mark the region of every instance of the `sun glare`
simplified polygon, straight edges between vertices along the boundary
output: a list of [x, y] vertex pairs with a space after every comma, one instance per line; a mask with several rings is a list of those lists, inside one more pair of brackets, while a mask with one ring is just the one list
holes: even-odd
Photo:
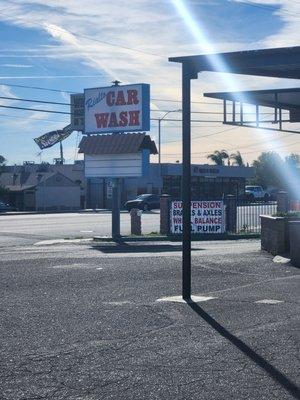
[[[230, 76], [231, 71], [222, 58], [217, 52], [217, 50], [214, 45], [209, 39], [204, 27], [199, 18], [195, 19], [190, 9], [184, 0], [171, 0], [178, 13], [193, 36], [197, 41], [200, 50], [202, 54], [206, 54], [209, 61], [215, 70], [226, 72], [219, 74], [219, 76], [228, 91], [240, 91], [238, 80], [232, 75]], [[277, 172], [282, 176], [289, 186], [291, 192], [295, 198], [300, 198], [300, 188], [296, 186], [295, 182], [297, 181], [297, 172], [288, 166], [284, 166]], [[265, 151], [271, 151], [274, 147], [279, 148], [284, 146], [280, 139], [275, 138], [275, 131], [274, 136], [271, 141], [267, 142]], [[258, 129], [253, 129], [254, 135], [259, 136], [259, 138], [265, 138], [263, 129], [257, 128]], [[281, 149], [280, 154], [284, 156], [289, 154]], [[250, 102], [246, 97], [242, 101], [246, 104]]]

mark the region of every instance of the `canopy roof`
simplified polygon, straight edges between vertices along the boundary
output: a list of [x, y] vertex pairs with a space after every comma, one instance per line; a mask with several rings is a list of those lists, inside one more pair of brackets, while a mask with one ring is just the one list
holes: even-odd
[[169, 58], [169, 61], [181, 63], [187, 66], [192, 74], [204, 71], [223, 72], [239, 74], [285, 78], [300, 79], [300, 46], [295, 47], [277, 48], [257, 50], [212, 54], [186, 56]]
[[285, 89], [256, 90], [252, 91], [232, 92], [206, 93], [203, 96], [216, 99], [234, 101], [257, 105], [268, 107], [276, 108], [280, 108], [289, 110], [294, 109], [300, 109], [300, 88], [289, 88]]

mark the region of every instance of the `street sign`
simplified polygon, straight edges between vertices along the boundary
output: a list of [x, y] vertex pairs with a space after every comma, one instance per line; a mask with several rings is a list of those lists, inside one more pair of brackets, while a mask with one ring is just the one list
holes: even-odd
[[76, 94], [72, 94], [70, 95], [71, 107], [71, 123], [72, 129], [76, 131], [80, 131], [84, 132], [84, 94], [82, 93], [78, 93]]
[[107, 199], [112, 199], [113, 193], [113, 184], [112, 180], [109, 180], [107, 183]]
[[88, 134], [91, 133], [102, 133], [146, 131], [150, 131], [150, 85], [146, 84], [134, 84], [132, 85], [112, 86], [108, 87], [87, 89], [84, 90], [85, 104], [85, 127], [84, 132]]
[[[196, 234], [219, 234], [225, 232], [225, 209], [223, 201], [191, 201], [191, 233]], [[171, 233], [176, 234], [182, 234], [182, 201], [173, 201], [171, 205]]]

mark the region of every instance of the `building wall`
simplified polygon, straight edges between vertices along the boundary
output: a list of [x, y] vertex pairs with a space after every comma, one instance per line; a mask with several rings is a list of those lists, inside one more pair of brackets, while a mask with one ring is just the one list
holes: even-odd
[[64, 187], [58, 186], [50, 186], [38, 185], [36, 191], [36, 210], [76, 210], [80, 209], [80, 186], [68, 186]]

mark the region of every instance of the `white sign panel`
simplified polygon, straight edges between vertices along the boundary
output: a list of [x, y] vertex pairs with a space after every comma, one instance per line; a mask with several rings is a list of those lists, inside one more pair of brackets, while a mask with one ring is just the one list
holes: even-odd
[[137, 153], [135, 154], [119, 154], [97, 155], [85, 155], [85, 176], [89, 178], [94, 177], [114, 178], [115, 177], [139, 177], [143, 175], [143, 157], [142, 153]]
[[[191, 232], [194, 234], [208, 234], [225, 233], [225, 209], [223, 201], [191, 201]], [[182, 234], [182, 201], [173, 201], [171, 207], [171, 233], [176, 234]]]
[[85, 133], [129, 132], [140, 131], [150, 131], [150, 86], [147, 84], [136, 84], [130, 85], [115, 86], [100, 88], [85, 89], [84, 93], [85, 99]]

